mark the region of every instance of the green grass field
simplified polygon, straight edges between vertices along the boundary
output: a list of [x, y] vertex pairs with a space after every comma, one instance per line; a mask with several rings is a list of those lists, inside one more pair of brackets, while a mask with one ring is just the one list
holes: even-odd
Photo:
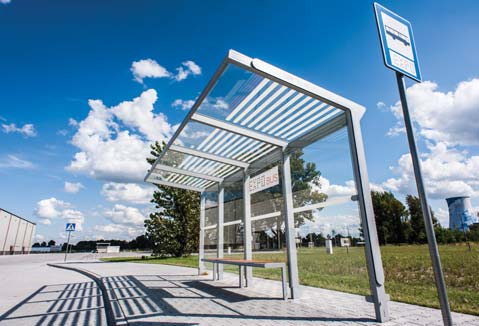
[[[382, 256], [386, 279], [386, 289], [392, 300], [432, 307], [439, 307], [427, 245], [405, 245], [403, 246], [387, 246], [381, 247]], [[345, 248], [334, 248], [334, 255], [327, 255], [324, 248], [300, 248], [298, 254], [298, 263], [300, 280], [301, 284], [352, 293], [366, 295], [370, 293], [365, 260], [364, 248], [350, 248], [348, 255]], [[453, 311], [479, 315], [479, 243], [473, 243], [471, 252], [466, 245], [440, 245], [439, 248], [447, 285], [450, 303]], [[143, 260], [136, 258], [118, 258], [104, 259], [110, 261], [130, 261], [142, 263], [153, 263], [192, 267], [198, 267], [197, 255], [183, 258], [151, 259]], [[287, 256], [283, 253], [254, 253], [254, 259], [278, 261], [285, 261]], [[280, 279], [280, 272], [276, 269], [254, 269], [254, 276], [272, 279]], [[237, 273], [237, 267], [225, 266], [225, 270]], [[236, 254], [229, 257], [238, 257]]]

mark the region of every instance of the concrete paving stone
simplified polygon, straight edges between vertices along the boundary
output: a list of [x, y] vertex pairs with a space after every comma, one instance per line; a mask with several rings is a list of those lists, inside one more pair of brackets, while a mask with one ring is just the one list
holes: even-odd
[[[108, 293], [118, 324], [147, 325], [175, 324], [180, 325], [225, 325], [229, 326], [244, 325], [362, 325], [366, 326], [431, 325], [442, 325], [440, 310], [390, 301], [391, 320], [383, 324], [377, 323], [374, 319], [374, 306], [365, 300], [364, 296], [349, 294], [331, 290], [301, 286], [302, 299], [283, 301], [281, 282], [255, 278], [248, 288], [239, 288], [237, 274], [224, 273], [224, 280], [212, 282], [210, 276], [196, 276], [198, 270], [174, 266], [125, 263], [103, 263], [84, 261], [79, 265], [71, 264], [101, 276], [104, 285], [109, 289]], [[53, 324], [61, 322], [61, 326], [81, 320], [104, 323], [103, 304], [94, 283], [82, 281], [64, 283], [55, 285], [51, 284], [53, 291], [49, 292], [44, 288], [9, 314], [13, 318], [1, 321], [15, 323], [26, 318], [33, 323], [39, 320]], [[462, 314], [452, 314], [457, 325], [479, 325], [479, 317]], [[93, 314], [99, 314], [97, 319]]]

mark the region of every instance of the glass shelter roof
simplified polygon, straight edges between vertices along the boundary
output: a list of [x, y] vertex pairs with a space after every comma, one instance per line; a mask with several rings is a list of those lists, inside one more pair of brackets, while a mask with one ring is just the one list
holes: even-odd
[[257, 59], [253, 59], [231, 50], [213, 77], [146, 176], [144, 181], [198, 191], [203, 191], [216, 185], [226, 179], [242, 176], [242, 170], [254, 171], [265, 166], [281, 157], [282, 153], [299, 149], [338, 130], [347, 124], [347, 115], [352, 111], [358, 111], [360, 117], [364, 112], [364, 108], [357, 104]]

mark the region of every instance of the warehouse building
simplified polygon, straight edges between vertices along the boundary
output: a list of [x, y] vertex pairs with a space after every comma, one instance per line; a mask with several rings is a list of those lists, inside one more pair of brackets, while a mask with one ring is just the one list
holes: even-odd
[[27, 254], [30, 252], [34, 235], [36, 224], [0, 208], [0, 255]]

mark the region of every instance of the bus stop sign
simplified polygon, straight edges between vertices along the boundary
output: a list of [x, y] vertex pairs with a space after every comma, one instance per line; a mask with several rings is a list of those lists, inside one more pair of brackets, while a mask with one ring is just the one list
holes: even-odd
[[421, 83], [421, 75], [413, 36], [412, 27], [410, 22], [398, 15], [377, 3], [374, 3], [375, 15], [383, 54], [384, 62], [387, 67], [415, 80]]

